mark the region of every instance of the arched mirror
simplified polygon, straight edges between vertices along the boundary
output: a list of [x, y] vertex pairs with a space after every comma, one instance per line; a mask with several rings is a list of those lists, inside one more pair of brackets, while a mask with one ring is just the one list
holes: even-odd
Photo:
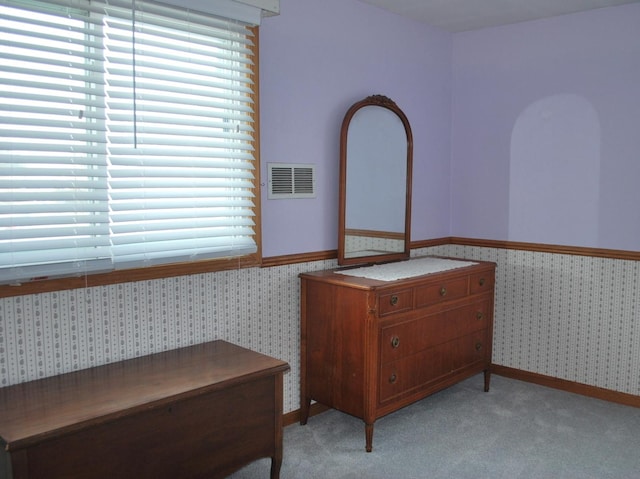
[[413, 143], [411, 129], [407, 118], [400, 108], [390, 99], [381, 95], [373, 95], [352, 105], [346, 114], [342, 123], [340, 144], [340, 177], [338, 262], [342, 265], [377, 263], [408, 258], [410, 253], [411, 183]]

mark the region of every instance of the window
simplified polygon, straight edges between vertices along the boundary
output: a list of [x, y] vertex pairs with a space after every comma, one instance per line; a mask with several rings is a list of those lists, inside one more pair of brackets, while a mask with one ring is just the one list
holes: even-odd
[[241, 23], [145, 0], [50, 0], [46, 1], [10, 0], [0, 4], [0, 222], [0, 283], [20, 282], [40, 277], [62, 276], [222, 257], [238, 257], [257, 254], [255, 190], [257, 185], [254, 151], [254, 54], [253, 29]]

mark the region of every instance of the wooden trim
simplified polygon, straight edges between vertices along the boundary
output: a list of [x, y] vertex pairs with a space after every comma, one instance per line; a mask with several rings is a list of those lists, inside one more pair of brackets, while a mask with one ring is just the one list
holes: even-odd
[[345, 229], [345, 235], [350, 236], [367, 237], [400, 240], [404, 240], [405, 236], [403, 233], [373, 230], [355, 229]]
[[114, 271], [106, 273], [93, 274], [80, 277], [72, 277], [53, 279], [46, 279], [15, 285], [0, 285], [0, 298], [91, 287], [148, 280], [221, 271], [260, 266], [260, 260], [257, 254], [233, 258], [225, 258], [206, 260], [188, 263], [180, 263], [141, 268]]
[[[285, 427], [300, 422], [300, 409], [298, 409], [285, 414], [284, 413], [283, 420], [283, 424]], [[313, 403], [310, 407], [309, 417], [317, 415], [322, 413], [330, 409], [329, 407], [319, 403]]]
[[640, 252], [636, 251], [570, 246], [535, 243], [490, 240], [456, 237], [449, 237], [449, 244], [469, 246], [503, 249], [522, 250], [536, 252], [544, 252], [556, 254], [564, 254], [627, 260], [640, 261]]
[[84, 276], [54, 279], [47, 279], [16, 285], [0, 285], [0, 298], [66, 290], [148, 280], [245, 268], [252, 267], [273, 267], [301, 263], [337, 259], [337, 250], [328, 250], [325, 251], [278, 256], [264, 258], [260, 261], [258, 255], [250, 255], [238, 258], [215, 259], [190, 263], [183, 263], [109, 272]]
[[[543, 375], [514, 368], [494, 364], [490, 366], [492, 374], [556, 389], [571, 393], [619, 404], [640, 408], [640, 396], [637, 396], [566, 380]], [[299, 422], [300, 418], [300, 409], [284, 414], [283, 423], [285, 427]], [[321, 414], [330, 408], [320, 403], [313, 403], [310, 408], [310, 416]]]
[[625, 405], [640, 408], [640, 396], [615, 391], [598, 387], [575, 382], [518, 369], [494, 364], [491, 367], [491, 373], [501, 376], [522, 381], [536, 384], [572, 393]]
[[336, 259], [337, 257], [337, 250], [328, 250], [324, 251], [287, 255], [269, 257], [262, 260], [262, 267], [271, 267], [308, 262]]
[[262, 255], [262, 238], [261, 191], [261, 160], [260, 149], [261, 145], [260, 140], [260, 71], [259, 67], [260, 61], [260, 51], [259, 47], [260, 39], [260, 30], [258, 26], [250, 27], [250, 30], [254, 36], [253, 44], [248, 47], [253, 56], [253, 64], [251, 67], [249, 75], [253, 82], [253, 88], [250, 97], [253, 101], [253, 110], [250, 114], [253, 121], [253, 128], [254, 130], [251, 143], [254, 149], [254, 175], [252, 192], [254, 196], [253, 200], [254, 204], [254, 238], [257, 248], [257, 255], [260, 259]]
[[427, 240], [423, 240], [411, 242], [411, 248], [412, 250], [416, 249], [432, 247], [451, 244], [451, 237], [443, 237], [441, 238], [431, 239]]
[[[337, 250], [327, 250], [325, 251], [277, 256], [259, 259], [259, 255], [250, 255], [242, 258], [226, 259], [216, 259], [192, 263], [184, 263], [90, 275], [83, 277], [36, 281], [16, 286], [0, 285], [0, 298], [121, 283], [212, 272], [250, 267], [271, 267], [310, 262], [337, 259]], [[411, 249], [425, 248], [451, 244], [457, 245], [501, 249], [505, 249], [596, 257], [636, 261], [640, 261], [640, 252], [632, 251], [541, 244], [456, 237], [444, 237], [434, 239], [415, 241], [411, 243]]]

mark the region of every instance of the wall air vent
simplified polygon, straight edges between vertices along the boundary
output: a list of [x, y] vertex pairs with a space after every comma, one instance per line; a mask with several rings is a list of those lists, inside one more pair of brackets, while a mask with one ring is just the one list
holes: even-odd
[[268, 199], [316, 198], [315, 185], [315, 165], [302, 164], [268, 163], [268, 172], [269, 184]]

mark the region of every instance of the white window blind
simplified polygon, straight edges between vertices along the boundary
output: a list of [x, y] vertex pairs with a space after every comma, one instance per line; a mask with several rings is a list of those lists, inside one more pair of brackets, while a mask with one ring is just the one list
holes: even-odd
[[35, 278], [256, 253], [257, 249], [254, 228], [254, 194], [252, 44], [251, 30], [243, 24], [162, 4], [138, 0], [94, 0], [2, 1], [0, 5], [0, 120], [0, 282], [15, 282]]
[[3, 3], [1, 7], [0, 118], [0, 280], [6, 282], [10, 280], [69, 274], [108, 268], [111, 262], [109, 244], [108, 185], [104, 100], [105, 96], [103, 72], [90, 66], [100, 63], [100, 45], [90, 31], [96, 29], [86, 11], [49, 4], [27, 14], [20, 8], [12, 8]]

